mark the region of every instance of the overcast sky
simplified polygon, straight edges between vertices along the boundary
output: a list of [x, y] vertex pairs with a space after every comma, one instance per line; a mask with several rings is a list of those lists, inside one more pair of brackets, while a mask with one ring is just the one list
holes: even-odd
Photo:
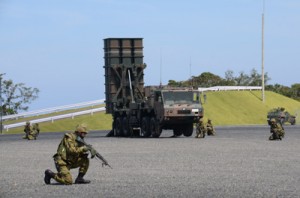
[[[191, 76], [197, 76], [204, 72], [210, 72], [224, 77], [226, 71], [232, 70], [236, 76], [242, 71], [249, 74], [252, 69], [256, 69], [261, 74], [262, 44], [262, 24], [263, 0], [134, 0], [0, 0], [0, 73], [6, 73], [4, 79], [12, 79], [16, 84], [21, 82], [31, 87], [37, 87], [40, 91], [39, 98], [31, 104], [29, 110], [33, 110], [94, 100], [105, 98], [103, 46], [103, 39], [111, 37], [139, 37], [144, 39], [144, 61], [147, 65], [144, 78], [146, 85], [158, 85], [161, 79], [163, 84], [167, 84], [170, 79], [178, 81], [185, 80]], [[299, 76], [300, 48], [300, 0], [265, 0], [265, 71], [271, 79], [268, 84], [278, 83], [288, 86], [300, 82]]]

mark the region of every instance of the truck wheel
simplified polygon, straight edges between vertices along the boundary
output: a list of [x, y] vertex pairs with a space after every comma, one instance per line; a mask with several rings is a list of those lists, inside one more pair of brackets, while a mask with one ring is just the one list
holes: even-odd
[[193, 133], [193, 124], [188, 124], [185, 126], [184, 133], [183, 131], [184, 136], [188, 137], [192, 135]]
[[125, 137], [129, 137], [130, 135], [130, 130], [128, 121], [127, 117], [124, 117], [122, 120], [123, 129], [123, 133]]
[[293, 119], [292, 118], [291, 125], [295, 125], [296, 121], [297, 120]]
[[151, 118], [150, 123], [150, 128], [151, 134], [153, 138], [157, 138], [161, 135], [162, 129], [160, 125], [158, 125], [160, 124], [156, 122], [155, 118]]
[[150, 122], [148, 117], [144, 117], [142, 118], [141, 129], [141, 136], [144, 137], [150, 137], [151, 134], [149, 124], [150, 126]]
[[116, 136], [122, 136], [123, 134], [122, 126], [122, 122], [121, 118], [118, 117], [115, 122], [115, 130]]
[[181, 136], [183, 134], [183, 130], [181, 126], [177, 126], [179, 127], [173, 129], [173, 132], [174, 136]]

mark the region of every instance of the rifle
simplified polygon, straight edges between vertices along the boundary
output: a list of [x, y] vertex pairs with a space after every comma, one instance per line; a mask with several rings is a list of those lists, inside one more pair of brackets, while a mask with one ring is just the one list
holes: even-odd
[[[102, 161], [102, 168], [104, 165], [109, 167], [112, 169], [113, 169], [108, 163], [106, 159], [98, 152], [92, 147], [92, 145], [87, 144], [81, 137], [77, 136], [76, 141], [81, 143], [85, 145], [89, 150], [92, 154], [92, 152], [96, 154], [95, 155], [98, 159]], [[93, 155], [92, 158], [94, 157]]]

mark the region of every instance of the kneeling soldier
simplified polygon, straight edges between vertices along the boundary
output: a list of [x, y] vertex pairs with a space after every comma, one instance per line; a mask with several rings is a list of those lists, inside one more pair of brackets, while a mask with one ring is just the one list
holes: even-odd
[[200, 122], [196, 124], [196, 134], [195, 138], [205, 138], [206, 131], [206, 127], [204, 123], [202, 118], [198, 121]]
[[208, 119], [208, 121], [206, 125], [207, 131], [207, 135], [210, 136], [210, 135], [214, 136], [215, 134], [215, 130], [212, 123], [210, 119]]
[[[45, 175], [44, 180], [46, 184], [50, 184], [50, 180], [53, 179], [62, 184], [70, 185], [73, 183], [71, 174], [69, 169], [79, 168], [79, 172], [78, 176], [75, 181], [75, 184], [86, 184], [91, 182], [83, 178], [87, 171], [89, 167], [89, 161], [88, 154], [89, 148], [80, 142], [76, 141], [77, 138], [84, 138], [88, 132], [86, 125], [82, 124], [76, 127], [75, 132], [65, 134], [57, 149], [57, 153], [53, 156], [56, 168], [59, 173], [55, 173], [48, 169], [45, 171]], [[95, 155], [94, 152], [90, 154]]]
[[270, 133], [272, 133], [272, 134], [269, 138], [269, 140], [282, 140], [283, 136], [284, 138], [285, 133], [283, 128], [279, 122], [278, 124], [274, 118], [272, 118], [271, 121], [270, 129]]

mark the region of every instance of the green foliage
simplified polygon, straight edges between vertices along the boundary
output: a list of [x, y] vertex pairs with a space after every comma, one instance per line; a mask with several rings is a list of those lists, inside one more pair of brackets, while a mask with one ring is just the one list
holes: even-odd
[[[243, 72], [240, 72], [238, 76], [234, 76], [234, 72], [230, 70], [226, 71], [225, 74], [225, 78], [223, 78], [217, 75], [213, 74], [209, 72], [204, 72], [198, 76], [192, 76], [190, 80], [184, 81], [179, 81], [179, 82], [172, 80], [169, 81], [168, 85], [171, 86], [178, 86], [180, 87], [185, 86], [202, 87], [223, 86], [261, 86], [261, 74], [260, 74], [254, 69], [252, 69], [249, 75]], [[269, 79], [270, 81], [270, 79], [266, 73], [264, 77], [265, 81], [265, 85]]]
[[26, 87], [24, 83], [16, 83], [16, 84], [11, 80], [2, 80], [3, 76], [3, 74], [0, 74], [1, 80], [1, 100], [3, 115], [15, 114], [16, 113], [20, 110], [26, 111], [28, 108], [27, 104], [29, 104], [33, 101], [38, 98], [39, 89], [30, 87]]
[[220, 76], [213, 74], [209, 72], [203, 72], [203, 73], [198, 76], [199, 77], [195, 77], [191, 80], [193, 80], [193, 85], [196, 85], [198, 87], [207, 87], [220, 85], [222, 81], [222, 78]]
[[274, 85], [270, 85], [266, 86], [266, 90], [269, 90], [283, 95], [291, 98], [296, 98], [294, 97], [293, 96], [293, 90], [287, 86], [279, 85], [280, 84], [276, 84]]

